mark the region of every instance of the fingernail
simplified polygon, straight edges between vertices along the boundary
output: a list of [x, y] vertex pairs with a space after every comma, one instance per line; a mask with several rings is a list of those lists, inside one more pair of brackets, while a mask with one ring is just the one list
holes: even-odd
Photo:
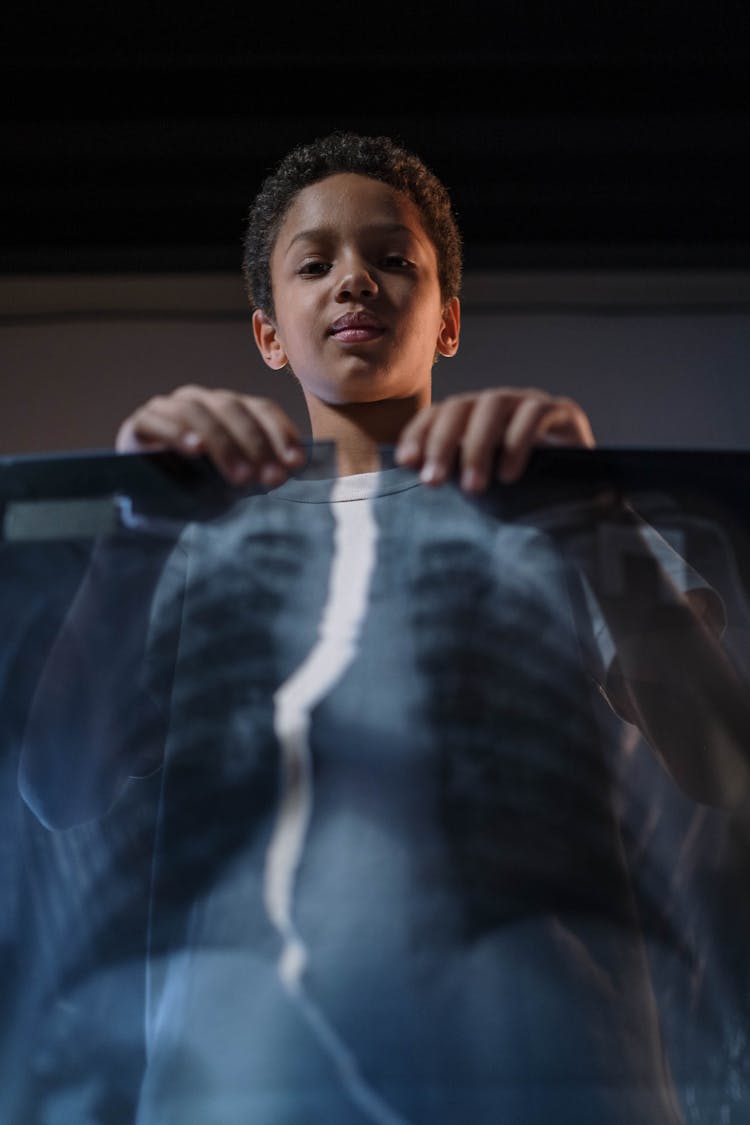
[[181, 443], [184, 448], [190, 450], [197, 450], [202, 444], [202, 440], [199, 434], [193, 431], [188, 431], [181, 436]]
[[285, 474], [279, 465], [272, 463], [268, 463], [262, 466], [260, 474], [260, 479], [262, 484], [270, 487], [280, 484], [285, 478]]
[[397, 462], [409, 461], [415, 459], [419, 456], [419, 448], [415, 443], [407, 442], [398, 446], [395, 453], [395, 458]]
[[283, 455], [285, 461], [290, 464], [298, 464], [302, 462], [304, 455], [302, 450], [297, 447], [290, 447], [285, 449]]
[[444, 478], [444, 472], [441, 466], [433, 462], [428, 462], [423, 467], [420, 474], [420, 479], [423, 483], [432, 484], [439, 484]]
[[461, 489], [472, 492], [480, 491], [486, 486], [486, 480], [484, 474], [474, 468], [466, 468], [462, 471], [461, 478]]
[[241, 484], [247, 482], [250, 478], [253, 472], [253, 468], [251, 464], [243, 461], [235, 461], [231, 467], [230, 472], [231, 478], [235, 484]]

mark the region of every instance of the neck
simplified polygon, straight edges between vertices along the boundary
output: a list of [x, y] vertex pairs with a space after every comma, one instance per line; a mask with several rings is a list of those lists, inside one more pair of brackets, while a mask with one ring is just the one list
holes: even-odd
[[423, 403], [417, 396], [401, 399], [389, 399], [381, 402], [332, 405], [306, 395], [313, 437], [317, 441], [334, 441], [337, 446], [337, 468], [339, 477], [378, 470], [380, 466], [378, 446], [395, 444], [408, 421], [424, 406], [429, 405], [429, 399]]

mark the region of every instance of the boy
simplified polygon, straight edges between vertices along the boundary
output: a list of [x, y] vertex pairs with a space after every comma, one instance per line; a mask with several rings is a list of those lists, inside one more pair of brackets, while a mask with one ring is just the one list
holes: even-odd
[[[501, 473], [504, 479], [517, 478], [534, 442], [544, 437], [591, 447], [593, 438], [588, 420], [576, 403], [535, 391], [503, 391], [457, 396], [422, 414], [430, 402], [432, 366], [437, 355], [454, 356], [459, 343], [461, 258], [460, 239], [445, 189], [417, 159], [386, 140], [335, 136], [291, 154], [259, 194], [249, 220], [244, 263], [256, 342], [266, 364], [277, 371], [289, 366], [302, 385], [315, 440], [335, 440], [339, 449], [342, 475], [369, 470], [377, 464], [376, 444], [399, 442], [399, 462], [423, 469], [423, 480], [433, 484], [446, 479], [460, 448], [464, 487], [475, 492], [486, 487], [494, 454], [502, 449]], [[169, 398], [156, 398], [122, 424], [116, 444], [123, 452], [168, 443], [190, 452], [205, 450], [237, 485], [257, 478], [267, 485], [278, 484], [301, 459], [298, 430], [273, 404], [242, 395], [185, 388]]]
[[[649, 570], [646, 594], [604, 591], [599, 598], [619, 646], [616, 676], [607, 677], [605, 646], [597, 643], [582, 573], [544, 530], [500, 519], [474, 499], [489, 486], [496, 456], [500, 480], [516, 480], [539, 440], [593, 445], [587, 417], [571, 400], [511, 389], [460, 395], [430, 407], [431, 370], [437, 353], [449, 358], [459, 346], [460, 244], [445, 190], [416, 158], [383, 139], [338, 134], [292, 152], [263, 186], [251, 212], [244, 256], [256, 344], [272, 370], [292, 369], [304, 392], [315, 441], [334, 441], [336, 464], [304, 472], [299, 432], [272, 402], [230, 392], [186, 388], [148, 403], [123, 424], [116, 443], [122, 451], [168, 446], [209, 455], [233, 483], [268, 488], [210, 525], [188, 527], [158, 582], [144, 662], [113, 652], [107, 675], [127, 685], [137, 680], [163, 717], [137, 743], [162, 741], [164, 782], [149, 934], [148, 1060], [138, 1122], [347, 1123], [364, 1122], [671, 1123], [680, 1120], [666, 1066], [614, 809], [612, 735], [590, 683], [619, 684], [618, 706], [662, 737], [658, 747], [696, 789], [705, 781], [688, 739], [702, 746], [715, 700], [698, 701], [687, 726], [661, 681], [639, 683], [632, 669], [670, 657], [670, 642], [639, 643], [645, 620], [656, 604], [722, 680], [721, 655], [668, 579]], [[29, 803], [43, 786], [46, 730], [70, 729], [41, 685], [39, 719], [30, 722], [22, 774]], [[100, 748], [82, 736], [70, 790], [91, 775]], [[639, 558], [654, 561], [627, 512], [620, 527]], [[47, 678], [58, 686], [73, 647], [62, 638]], [[382, 468], [383, 446], [397, 443], [398, 468]], [[445, 481], [458, 464], [462, 490], [431, 488]], [[125, 745], [107, 748], [120, 761], [133, 751]]]

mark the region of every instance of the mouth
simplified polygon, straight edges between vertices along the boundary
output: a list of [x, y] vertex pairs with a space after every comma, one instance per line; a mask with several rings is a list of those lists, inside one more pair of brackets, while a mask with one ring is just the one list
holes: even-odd
[[330, 334], [338, 341], [342, 343], [359, 343], [380, 338], [385, 331], [385, 327], [377, 318], [366, 312], [352, 312], [339, 318], [330, 326]]

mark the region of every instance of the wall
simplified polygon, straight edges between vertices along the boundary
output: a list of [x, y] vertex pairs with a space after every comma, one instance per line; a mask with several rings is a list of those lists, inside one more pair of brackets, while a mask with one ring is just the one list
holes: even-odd
[[[455, 360], [440, 360], [435, 372], [435, 395], [499, 384], [534, 385], [577, 398], [589, 413], [601, 445], [750, 448], [750, 273], [530, 273], [468, 274], [464, 292], [464, 317], [461, 349]], [[155, 275], [6, 277], [0, 281], [0, 454], [110, 447], [119, 421], [143, 399], [186, 382], [236, 387], [275, 398], [297, 420], [305, 424], [304, 405], [298, 387], [287, 374], [268, 372], [257, 355], [239, 279], [231, 274]]]

